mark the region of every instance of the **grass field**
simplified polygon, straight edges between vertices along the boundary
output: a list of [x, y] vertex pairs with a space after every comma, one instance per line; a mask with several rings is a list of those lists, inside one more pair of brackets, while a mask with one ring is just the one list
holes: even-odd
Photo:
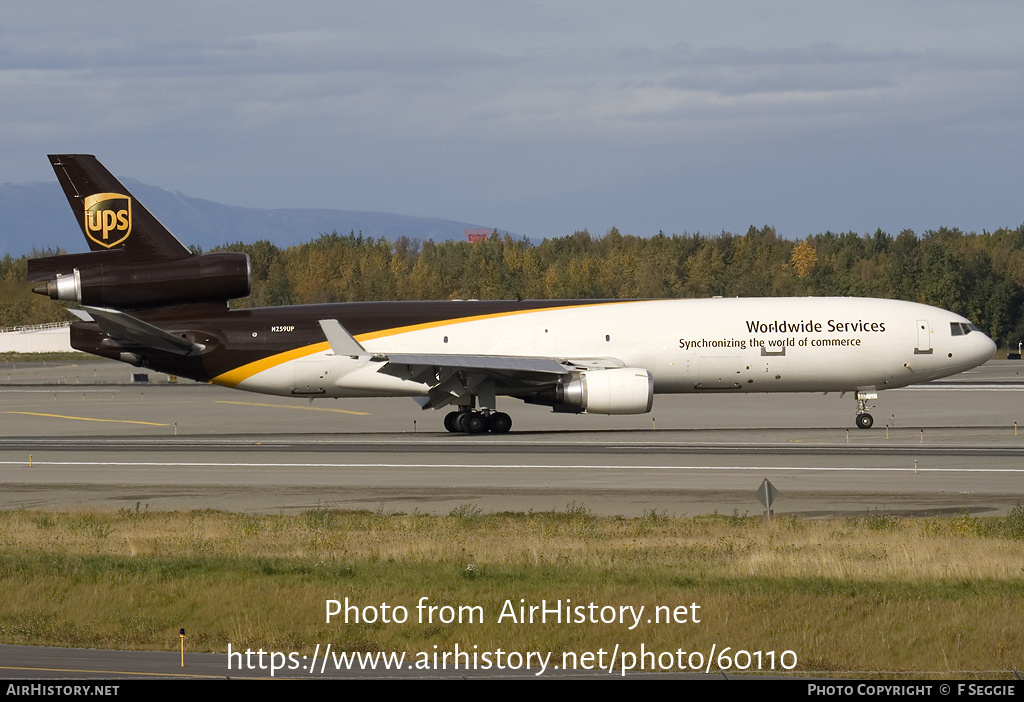
[[36, 352], [30, 353], [8, 352], [0, 352], [0, 363], [21, 363], [30, 362], [34, 363], [49, 362], [76, 362], [88, 360], [94, 360], [96, 356], [82, 352]]
[[[839, 522], [714, 516], [677, 519], [654, 513], [635, 519], [600, 518], [574, 503], [561, 512], [489, 515], [468, 504], [445, 516], [315, 510], [293, 517], [210, 512], [90, 511], [13, 511], [0, 514], [0, 639], [3, 643], [174, 650], [183, 626], [191, 650], [257, 649], [311, 653], [318, 644], [351, 651], [403, 651], [412, 654], [449, 649], [564, 652], [630, 651], [687, 652], [760, 652], [762, 662], [789, 650], [799, 673], [886, 676], [1006, 677], [1024, 662], [1024, 507], [1003, 518], [898, 519], [881, 512]], [[584, 621], [521, 622], [520, 608], [544, 604]], [[324, 621], [328, 599], [350, 604], [349, 612]]]

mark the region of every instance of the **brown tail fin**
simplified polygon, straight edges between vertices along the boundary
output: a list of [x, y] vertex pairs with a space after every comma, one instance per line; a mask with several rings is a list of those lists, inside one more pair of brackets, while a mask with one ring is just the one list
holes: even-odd
[[177, 259], [188, 257], [190, 253], [93, 155], [50, 155], [49, 159], [66, 196], [92, 251], [123, 250], [125, 257], [136, 260]]

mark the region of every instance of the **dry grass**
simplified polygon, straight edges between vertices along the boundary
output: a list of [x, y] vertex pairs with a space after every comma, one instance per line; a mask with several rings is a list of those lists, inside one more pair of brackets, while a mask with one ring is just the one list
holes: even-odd
[[[4, 642], [142, 648], [174, 648], [177, 628], [185, 626], [193, 649], [225, 650], [227, 645], [309, 653], [318, 642], [356, 650], [429, 650], [434, 645], [562, 652], [610, 648], [708, 651], [710, 646], [797, 652], [802, 671], [914, 671], [990, 677], [1024, 662], [1024, 636], [1020, 622], [1024, 588], [1024, 542], [1020, 514], [1000, 521], [969, 518], [898, 520], [881, 514], [845, 521], [762, 520], [718, 517], [671, 519], [653, 513], [639, 519], [604, 519], [571, 504], [564, 513], [484, 514], [468, 505], [445, 517], [314, 510], [298, 516], [267, 516], [205, 512], [150, 513], [146, 510], [46, 512], [25, 511], [0, 513], [0, 637]], [[701, 623], [627, 626], [603, 624], [522, 625], [495, 621], [506, 599], [641, 606], [700, 606]], [[362, 607], [386, 603], [408, 607], [413, 617], [405, 624], [325, 624], [324, 600], [346, 598]], [[462, 625], [414, 621], [416, 602], [425, 595], [432, 604], [477, 605], [486, 613], [485, 622]]]
[[454, 558], [482, 564], [505, 565], [569, 564], [601, 568], [676, 567], [714, 577], [818, 578], [908, 582], [937, 579], [1008, 580], [1024, 577], [1024, 551], [1019, 540], [1000, 536], [997, 522], [966, 517], [905, 520], [883, 517], [841, 521], [776, 520], [767, 524], [758, 519], [724, 518], [670, 519], [653, 515], [635, 519], [599, 519], [574, 506], [566, 513], [483, 515], [465, 507], [446, 517], [377, 513], [337, 513], [319, 509], [295, 517], [201, 512], [96, 511], [50, 512], [7, 512], [0, 519], [0, 549], [84, 555], [184, 557], [202, 556], [291, 559], [448, 561]]

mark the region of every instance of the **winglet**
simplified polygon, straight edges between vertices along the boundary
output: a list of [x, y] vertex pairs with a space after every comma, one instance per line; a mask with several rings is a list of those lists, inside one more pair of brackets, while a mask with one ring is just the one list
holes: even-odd
[[368, 355], [367, 352], [351, 334], [335, 319], [318, 320], [335, 355], [358, 356], [363, 356]]

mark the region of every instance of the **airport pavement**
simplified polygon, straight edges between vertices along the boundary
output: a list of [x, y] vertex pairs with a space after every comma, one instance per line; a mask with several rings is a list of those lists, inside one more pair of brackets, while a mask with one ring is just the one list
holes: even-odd
[[152, 509], [216, 509], [290, 513], [316, 507], [445, 513], [465, 503], [490, 511], [562, 509], [574, 502], [601, 514], [759, 513], [754, 491], [765, 477], [780, 489], [777, 514], [827, 515], [862, 514], [875, 509], [904, 514], [956, 513], [1003, 514], [1024, 497], [1024, 430], [1024, 363], [999, 361], [938, 383], [880, 393], [871, 431], [853, 428], [855, 402], [850, 395], [658, 395], [652, 414], [632, 416], [562, 415], [507, 399], [502, 408], [514, 417], [513, 432], [505, 436], [449, 434], [441, 429], [442, 412], [424, 412], [410, 399], [308, 400], [255, 395], [151, 374], [147, 384], [130, 383], [133, 368], [112, 362], [0, 364], [0, 476], [5, 484], [0, 508], [91, 506], [113, 508], [147, 505]]
[[[68, 507], [231, 510], [281, 513], [317, 507], [443, 513], [468, 503], [488, 511], [564, 509], [571, 502], [601, 514], [640, 515], [654, 510], [669, 514], [760, 513], [754, 491], [765, 477], [779, 488], [776, 515], [862, 515], [876, 509], [898, 514], [1003, 514], [1024, 498], [1024, 401], [1023, 364], [997, 361], [943, 382], [879, 394], [873, 430], [853, 429], [854, 399], [848, 395], [658, 396], [652, 414], [622, 417], [559, 415], [511, 401], [501, 407], [515, 417], [513, 432], [505, 436], [448, 434], [441, 429], [441, 412], [423, 412], [410, 400], [315, 401], [259, 396], [152, 375], [145, 384], [132, 384], [132, 369], [119, 363], [89, 362], [0, 364], [0, 509]], [[266, 671], [228, 671], [224, 654], [187, 654], [183, 670], [177, 652], [119, 652], [0, 645], [0, 679], [100, 680], [266, 677]], [[363, 671], [358, 676], [392, 677]]]

